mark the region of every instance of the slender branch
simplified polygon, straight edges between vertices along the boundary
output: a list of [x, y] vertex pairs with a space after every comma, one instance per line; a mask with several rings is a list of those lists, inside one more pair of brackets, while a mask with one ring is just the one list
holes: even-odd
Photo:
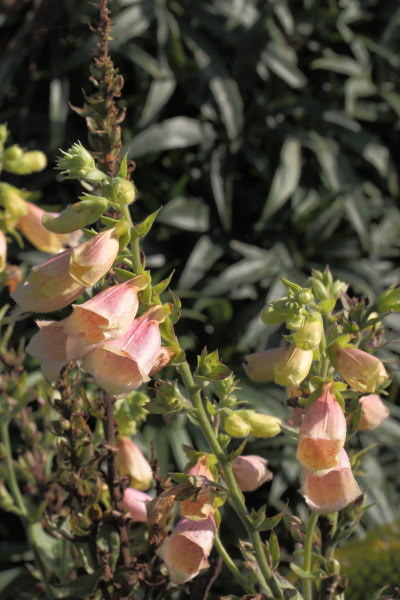
[[184, 362], [179, 365], [178, 369], [182, 378], [190, 398], [197, 411], [197, 416], [201, 429], [218, 461], [220, 467], [224, 475], [225, 480], [229, 490], [229, 500], [237, 513], [246, 529], [253, 546], [256, 559], [260, 569], [260, 583], [265, 593], [279, 599], [283, 597], [282, 593], [273, 576], [271, 569], [268, 565], [262, 541], [259, 532], [254, 529], [251, 519], [244, 501], [243, 496], [238, 486], [230, 465], [218, 441], [203, 405], [201, 395], [196, 387], [188, 362]]
[[[318, 518], [318, 514], [314, 512], [311, 512], [307, 526], [304, 548], [303, 569], [306, 573], [311, 574], [312, 563], [312, 559], [313, 539], [315, 528]], [[311, 579], [303, 579], [303, 594], [304, 600], [312, 600], [313, 596], [313, 583]]]

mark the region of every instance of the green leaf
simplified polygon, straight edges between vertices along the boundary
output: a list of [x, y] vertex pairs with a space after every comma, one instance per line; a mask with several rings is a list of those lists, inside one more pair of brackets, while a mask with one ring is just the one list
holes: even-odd
[[151, 214], [143, 221], [139, 224], [134, 226], [133, 232], [136, 236], [141, 238], [148, 234], [151, 229], [153, 224], [159, 213], [163, 209], [161, 207]]
[[164, 207], [160, 215], [158, 220], [163, 223], [177, 227], [186, 231], [196, 231], [203, 232], [208, 230], [209, 226], [209, 207], [194, 198], [186, 197], [176, 197], [169, 201]]
[[151, 153], [202, 144], [213, 138], [213, 132], [210, 126], [192, 118], [181, 116], [168, 119], [158, 124], [151, 125], [127, 143], [130, 145], [129, 157], [134, 159]]

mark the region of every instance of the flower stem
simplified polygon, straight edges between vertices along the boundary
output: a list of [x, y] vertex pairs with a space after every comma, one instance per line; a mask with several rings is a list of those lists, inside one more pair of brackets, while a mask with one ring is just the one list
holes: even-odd
[[247, 582], [246, 578], [242, 575], [240, 571], [232, 559], [223, 545], [218, 533], [217, 531], [215, 537], [215, 546], [222, 559], [227, 567], [246, 593], [250, 594], [254, 594], [255, 590], [253, 586]]
[[[308, 522], [304, 547], [304, 552], [303, 569], [307, 574], [311, 574], [312, 561], [312, 557], [313, 539], [315, 528], [318, 518], [318, 514], [313, 512], [310, 515]], [[311, 579], [303, 579], [303, 596], [304, 600], [312, 600], [313, 596], [313, 589], [312, 587], [313, 583]]]
[[201, 395], [195, 384], [188, 362], [184, 362], [179, 365], [178, 369], [182, 378], [193, 405], [197, 412], [197, 417], [202, 431], [209, 445], [216, 457], [224, 476], [225, 481], [229, 489], [229, 499], [231, 503], [246, 529], [253, 546], [254, 553], [260, 570], [260, 583], [265, 593], [272, 596], [277, 599], [283, 598], [282, 593], [273, 576], [272, 571], [268, 564], [259, 532], [255, 529], [245, 504], [243, 496], [237, 484], [231, 467], [219, 443], [203, 405]]
[[9, 489], [19, 511], [29, 545], [30, 545], [34, 555], [36, 565], [40, 571], [48, 599], [55, 597], [48, 580], [47, 575], [46, 568], [42, 560], [41, 555], [36, 543], [34, 528], [34, 523], [32, 523], [21, 492], [18, 483], [14, 468], [10, 438], [9, 433], [9, 420], [2, 418], [0, 425], [0, 436], [5, 449], [6, 458], [5, 458], [7, 477], [7, 482]]
[[135, 229], [132, 220], [130, 213], [129, 206], [121, 203], [120, 211], [123, 216], [126, 220], [132, 232], [134, 232], [131, 236], [130, 242], [130, 246], [132, 259], [133, 268], [136, 275], [143, 274], [143, 268], [140, 256], [140, 246], [139, 239], [135, 233]]

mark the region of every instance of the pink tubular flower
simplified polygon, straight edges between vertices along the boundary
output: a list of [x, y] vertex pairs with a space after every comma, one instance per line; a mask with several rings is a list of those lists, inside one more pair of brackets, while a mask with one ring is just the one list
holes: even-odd
[[338, 460], [338, 465], [320, 476], [316, 475], [309, 471], [305, 471], [303, 485], [301, 491], [309, 508], [319, 514], [326, 514], [339, 511], [358, 498], [362, 493], [353, 475], [347, 453], [343, 449]]
[[363, 431], [367, 431], [372, 430], [380, 426], [385, 419], [389, 417], [390, 412], [389, 410], [382, 401], [379, 395], [375, 394], [371, 394], [360, 398], [359, 402], [361, 406], [361, 418], [358, 426], [358, 430]]
[[246, 373], [251, 380], [258, 382], [266, 382], [274, 380], [274, 367], [277, 362], [284, 357], [288, 349], [286, 348], [274, 348], [247, 355], [245, 357], [246, 364], [244, 366]]
[[158, 549], [156, 553], [164, 562], [168, 570], [172, 583], [179, 585], [193, 579], [199, 574], [200, 570], [208, 567], [209, 563], [207, 559], [213, 546], [216, 527], [213, 517], [209, 516], [208, 518], [198, 521], [194, 521], [186, 518], [180, 520], [170, 536]]
[[388, 375], [381, 360], [374, 356], [357, 348], [351, 347], [337, 348], [337, 363], [336, 367], [342, 378], [356, 391], [367, 393], [374, 393], [377, 387], [383, 383], [387, 379]]
[[64, 325], [67, 319], [59, 321], [37, 321], [36, 323], [40, 329], [31, 339], [25, 350], [30, 354], [41, 361], [41, 369], [46, 379], [52, 381], [57, 379], [62, 368], [68, 362], [67, 353], [67, 336], [64, 330]]
[[268, 462], [267, 460], [260, 456], [254, 455], [248, 455], [246, 456], [239, 456], [234, 459], [232, 463], [232, 470], [237, 483], [241, 491], [254, 491], [264, 483], [271, 480], [273, 476], [272, 472], [267, 468]]
[[73, 305], [73, 313], [65, 320], [64, 330], [68, 337], [67, 352], [70, 359], [80, 358], [89, 346], [120, 336], [127, 331], [136, 315], [139, 305], [138, 292], [147, 285], [147, 279], [143, 276], [138, 276], [124, 283], [113, 286], [101, 292], [82, 304]]
[[146, 503], [152, 500], [152, 497], [148, 494], [139, 490], [131, 488], [124, 489], [123, 498], [121, 502], [121, 506], [127, 509], [132, 520], [136, 522], [147, 522], [147, 516]]
[[312, 471], [328, 469], [334, 467], [337, 463], [338, 456], [344, 446], [346, 435], [346, 420], [342, 409], [331, 391], [331, 384], [326, 384], [321, 395], [311, 406], [306, 412], [300, 427], [299, 436], [299, 442], [296, 457], [303, 466]]
[[160, 305], [151, 307], [143, 316], [134, 320], [127, 332], [120, 337], [107, 342], [89, 352], [82, 362], [83, 368], [95, 378], [98, 385], [104, 388], [107, 392], [116, 396], [122, 396], [149, 380], [148, 376], [159, 356], [161, 347], [161, 338], [159, 325], [165, 318], [164, 308]]
[[31, 273], [26, 281], [18, 286], [11, 295], [23, 311], [44, 312], [51, 312], [65, 307], [79, 296], [85, 288], [94, 285], [111, 267], [117, 255], [119, 246], [115, 228], [111, 228], [96, 235], [87, 241], [61, 253], [33, 268]]
[[205, 478], [203, 486], [198, 495], [196, 501], [189, 498], [180, 502], [180, 514], [184, 517], [195, 520], [199, 520], [207, 518], [214, 511], [213, 500], [213, 494], [208, 481], [214, 481], [214, 477], [210, 469], [207, 464], [207, 456], [203, 456], [198, 460], [197, 464], [189, 469], [188, 474]]
[[139, 448], [130, 438], [124, 437], [120, 437], [118, 441], [116, 459], [116, 465], [120, 475], [128, 475], [131, 480], [131, 485], [138, 490], [145, 490], [150, 488], [152, 483], [153, 475], [150, 465]]
[[46, 212], [38, 206], [30, 202], [26, 202], [27, 209], [27, 213], [20, 217], [16, 225], [16, 227], [35, 247], [44, 252], [51, 253], [58, 253], [63, 247], [68, 245], [73, 246], [75, 240], [77, 241], [83, 232], [76, 232], [79, 237], [75, 234], [73, 236], [66, 234], [58, 234], [47, 230], [42, 224], [42, 217]]

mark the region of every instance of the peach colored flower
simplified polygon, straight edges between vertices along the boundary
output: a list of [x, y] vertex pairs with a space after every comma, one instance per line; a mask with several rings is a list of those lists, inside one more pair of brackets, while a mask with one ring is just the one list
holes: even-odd
[[121, 506], [127, 509], [132, 520], [136, 522], [147, 522], [147, 513], [146, 506], [147, 502], [151, 501], [152, 497], [148, 494], [142, 491], [136, 489], [130, 488], [125, 489], [123, 494], [123, 498], [121, 502]]
[[44, 312], [51, 312], [65, 307], [79, 296], [85, 288], [94, 285], [111, 267], [117, 255], [119, 246], [114, 227], [96, 235], [87, 241], [61, 253], [34, 267], [27, 280], [16, 288], [11, 296], [23, 311]]
[[337, 348], [337, 363], [336, 367], [342, 378], [356, 391], [367, 393], [374, 393], [377, 387], [383, 383], [388, 377], [388, 375], [381, 360], [374, 356], [366, 352], [354, 347]]
[[143, 382], [149, 381], [149, 375], [160, 354], [161, 340], [159, 325], [165, 318], [165, 313], [161, 304], [151, 308], [139, 318], [135, 319], [129, 329], [120, 337], [107, 342], [89, 352], [82, 362], [83, 368], [94, 377], [99, 386], [103, 387], [108, 393], [118, 396], [123, 396], [133, 389], [137, 389]]
[[257, 382], [266, 382], [274, 380], [274, 367], [277, 361], [283, 358], [287, 352], [288, 348], [274, 348], [251, 354], [245, 355], [245, 361], [244, 368], [249, 378]]
[[298, 447], [296, 457], [303, 466], [310, 470], [322, 470], [334, 467], [337, 463], [338, 456], [344, 446], [346, 435], [346, 420], [342, 409], [331, 391], [331, 385], [328, 384], [324, 386], [321, 396], [317, 398], [306, 412], [304, 417], [300, 426]]
[[42, 216], [47, 213], [38, 206], [30, 202], [26, 202], [28, 211], [26, 215], [21, 216], [16, 225], [16, 227], [35, 247], [44, 252], [51, 253], [58, 253], [66, 245], [74, 246], [83, 232], [77, 232], [79, 237], [62, 234], [58, 234], [47, 230], [42, 224]]
[[301, 491], [308, 506], [315, 512], [319, 514], [326, 514], [339, 511], [358, 498], [362, 493], [353, 475], [347, 453], [343, 449], [339, 456], [338, 465], [319, 476], [309, 471], [305, 470], [303, 483]]
[[50, 381], [55, 381], [58, 377], [61, 369], [65, 366], [69, 359], [67, 357], [67, 336], [64, 330], [64, 325], [67, 319], [59, 321], [37, 321], [36, 323], [40, 329], [31, 339], [25, 350], [32, 356], [40, 360], [42, 373]]
[[313, 352], [310, 350], [303, 350], [293, 345], [287, 349], [285, 354], [274, 364], [274, 381], [278, 384], [284, 386], [297, 386], [306, 378], [311, 368], [313, 357]]
[[361, 418], [358, 426], [358, 430], [363, 431], [367, 431], [372, 430], [380, 426], [385, 419], [389, 417], [390, 413], [389, 409], [385, 405], [382, 401], [379, 395], [375, 394], [360, 397], [359, 402], [361, 406]]
[[168, 539], [157, 549], [156, 553], [164, 562], [167, 568], [172, 583], [179, 585], [191, 580], [197, 576], [202, 569], [209, 567], [208, 557], [213, 546], [216, 527], [213, 517], [209, 516], [208, 518], [199, 521], [195, 521], [188, 519], [181, 519]]
[[189, 498], [180, 502], [180, 513], [182, 517], [184, 517], [195, 520], [199, 520], [207, 518], [213, 512], [214, 508], [213, 504], [214, 495], [210, 485], [209, 481], [214, 481], [214, 476], [207, 464], [207, 456], [202, 456], [194, 466], [189, 469], [188, 474], [204, 478], [204, 483], [195, 500]]
[[124, 437], [120, 437], [117, 444], [116, 465], [120, 475], [128, 475], [131, 480], [131, 486], [138, 490], [145, 490], [151, 487], [153, 476], [152, 470], [149, 463], [139, 448], [130, 438]]
[[248, 455], [244, 456], [239, 456], [234, 459], [232, 463], [232, 469], [237, 483], [241, 491], [254, 491], [264, 483], [271, 480], [273, 476], [272, 472], [267, 468], [269, 462], [264, 458], [257, 455]]

